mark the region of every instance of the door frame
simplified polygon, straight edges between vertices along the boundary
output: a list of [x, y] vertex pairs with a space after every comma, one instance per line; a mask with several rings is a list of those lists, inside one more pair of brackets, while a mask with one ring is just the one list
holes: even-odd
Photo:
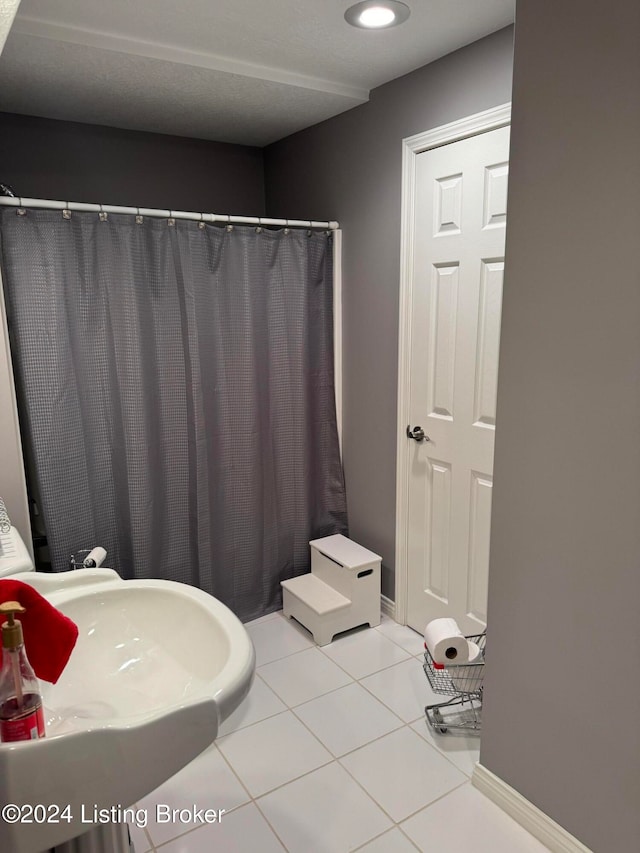
[[407, 594], [409, 569], [407, 554], [410, 465], [409, 443], [405, 432], [409, 419], [410, 389], [411, 317], [414, 286], [413, 280], [415, 207], [415, 187], [416, 159], [419, 153], [508, 125], [511, 121], [511, 102], [496, 107], [406, 138], [402, 142], [401, 260], [400, 265], [398, 375], [396, 482], [395, 618], [401, 624], [406, 625], [408, 600]]

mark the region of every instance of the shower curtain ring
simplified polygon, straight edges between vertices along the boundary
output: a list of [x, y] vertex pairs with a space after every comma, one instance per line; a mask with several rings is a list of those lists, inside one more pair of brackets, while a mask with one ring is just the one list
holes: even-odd
[[175, 219], [173, 215], [173, 212], [170, 208], [169, 213], [169, 217], [167, 221], [168, 226], [174, 226], [175, 224]]
[[255, 230], [256, 230], [256, 233], [262, 233], [262, 229], [261, 218], [259, 215], [258, 220], [258, 225]]
[[103, 205], [101, 204], [98, 206], [100, 207], [99, 218], [100, 221], [103, 222], [107, 221], [108, 217], [108, 213], [103, 210]]
[[234, 227], [231, 223], [231, 217], [232, 216], [228, 215], [227, 216], [228, 223], [226, 227], [227, 232], [232, 232]]
[[71, 219], [71, 211], [69, 207], [69, 203], [70, 202], [66, 201], [65, 206], [62, 212], [63, 217], [66, 221]]
[[202, 231], [205, 227], [204, 214], [202, 211], [200, 215], [200, 220], [198, 223], [198, 228]]
[[137, 206], [136, 211], [137, 211], [135, 220], [136, 224], [142, 224], [143, 222], [143, 217], [140, 213], [140, 208], [138, 207]]
[[16, 215], [21, 216], [22, 216], [26, 215], [26, 211], [23, 206], [22, 196], [18, 198], [19, 203], [19, 207], [16, 210]]
[[285, 224], [284, 235], [286, 235], [290, 234], [289, 221], [288, 219], [285, 219]]

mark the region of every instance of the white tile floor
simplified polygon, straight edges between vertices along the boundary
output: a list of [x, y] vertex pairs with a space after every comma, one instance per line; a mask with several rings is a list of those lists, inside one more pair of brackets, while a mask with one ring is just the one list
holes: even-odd
[[[469, 784], [480, 751], [477, 738], [435, 736], [424, 723], [424, 705], [442, 699], [431, 692], [422, 669], [422, 637], [385, 617], [378, 628], [352, 631], [319, 649], [305, 629], [278, 613], [246, 625], [256, 647], [258, 669], [250, 696], [223, 725], [216, 744], [137, 805], [150, 818], [146, 827], [131, 826], [137, 853], [210, 853], [270, 853], [275, 850], [296, 853], [403, 853], [417, 850], [432, 853], [543, 853], [547, 849]], [[170, 822], [154, 820], [158, 803], [173, 809], [225, 809], [219, 822], [202, 825], [183, 815]]]

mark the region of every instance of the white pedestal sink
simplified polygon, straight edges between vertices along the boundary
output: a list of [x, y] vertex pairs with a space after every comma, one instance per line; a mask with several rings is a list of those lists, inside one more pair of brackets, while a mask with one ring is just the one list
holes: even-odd
[[0, 821], [0, 850], [15, 853], [39, 853], [92, 830], [94, 810], [128, 807], [178, 771], [214, 741], [221, 722], [232, 713], [249, 691], [255, 667], [255, 655], [249, 635], [234, 614], [217, 600], [194, 587], [162, 580], [123, 580], [110, 569], [90, 569], [58, 574], [30, 573], [15, 577], [35, 588], [79, 626], [79, 639], [68, 664], [56, 686], [42, 682], [48, 736], [40, 741], [0, 744], [0, 805], [39, 806], [31, 815], [32, 823]]

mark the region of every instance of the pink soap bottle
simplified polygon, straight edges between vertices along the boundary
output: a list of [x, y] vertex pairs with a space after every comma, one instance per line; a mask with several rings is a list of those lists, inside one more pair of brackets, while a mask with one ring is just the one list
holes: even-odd
[[11, 601], [0, 604], [0, 614], [5, 614], [9, 617], [2, 627], [2, 666], [0, 670], [0, 741], [9, 742], [37, 739], [45, 736], [44, 715], [39, 683], [25, 653], [22, 625], [15, 617], [15, 613], [22, 613], [26, 610], [17, 602]]

